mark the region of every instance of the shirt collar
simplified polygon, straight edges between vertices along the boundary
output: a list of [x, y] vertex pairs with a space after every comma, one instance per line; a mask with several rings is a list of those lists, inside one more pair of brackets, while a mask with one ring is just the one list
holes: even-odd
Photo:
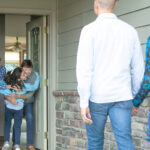
[[105, 19], [117, 19], [117, 16], [115, 14], [111, 13], [104, 13], [100, 15], [99, 15], [96, 20]]

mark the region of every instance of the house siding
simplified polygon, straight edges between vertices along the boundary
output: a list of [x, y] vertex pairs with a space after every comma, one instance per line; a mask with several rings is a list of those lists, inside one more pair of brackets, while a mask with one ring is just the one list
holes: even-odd
[[76, 75], [75, 71], [76, 65], [76, 56], [79, 38], [82, 27], [95, 19], [95, 15], [93, 13], [93, 1], [89, 0], [62, 0], [58, 0], [58, 70], [57, 75], [58, 73], [57, 88], [59, 90], [72, 90], [76, 89], [77, 85], [76, 80]]
[[[82, 27], [92, 21], [96, 18], [93, 12], [93, 1], [89, 0], [58, 0], [57, 3], [58, 17], [57, 15], [58, 31], [57, 60], [58, 61], [57, 72], [58, 77], [57, 80], [57, 91], [53, 94], [56, 98], [56, 150], [85, 150], [87, 145], [87, 141], [85, 128], [80, 117], [79, 106], [79, 97], [76, 92], [75, 96], [71, 91], [76, 89], [77, 84], [76, 81], [76, 75], [75, 71], [76, 65], [76, 56], [79, 38]], [[115, 13], [121, 19], [134, 26], [138, 33], [142, 48], [144, 57], [145, 57], [146, 44], [148, 36], [150, 35], [150, 20], [146, 18], [150, 18], [150, 4], [149, 0], [145, 0], [144, 2], [140, 0], [119, 0]], [[149, 97], [147, 97], [141, 107], [136, 117], [132, 117], [132, 135], [136, 150], [146, 150], [150, 149], [150, 143], [145, 141], [147, 127], [148, 115], [150, 104]], [[104, 150], [117, 150], [117, 149], [113, 133], [112, 133], [110, 120], [108, 119], [106, 125], [105, 131]]]
[[[76, 56], [80, 32], [83, 26], [95, 20], [95, 16], [93, 12], [93, 1], [89, 0], [58, 0], [58, 15], [57, 19], [58, 23], [58, 55], [57, 59], [58, 63], [57, 72], [58, 76], [57, 85], [57, 89], [60, 90], [75, 90], [77, 86], [76, 79], [76, 75], [75, 71], [76, 65]], [[125, 0], [120, 0], [116, 9], [115, 8], [115, 12], [119, 18], [125, 21], [135, 27], [138, 32], [141, 43], [141, 45], [143, 50], [143, 54], [145, 57], [146, 42], [147, 38], [150, 34], [150, 20], [146, 18], [150, 18], [150, 1], [146, 0], [143, 2], [139, 0], [131, 0], [133, 1], [129, 0], [123, 1]]]

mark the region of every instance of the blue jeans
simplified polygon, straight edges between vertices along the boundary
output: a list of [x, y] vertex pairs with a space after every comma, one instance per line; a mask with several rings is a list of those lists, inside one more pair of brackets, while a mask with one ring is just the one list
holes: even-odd
[[24, 113], [26, 118], [27, 128], [27, 145], [29, 146], [33, 145], [34, 139], [34, 125], [33, 110], [33, 103], [29, 103], [25, 105], [24, 108]]
[[[32, 146], [34, 141], [34, 126], [33, 111], [33, 103], [29, 103], [25, 105], [23, 109], [23, 113], [25, 114], [27, 126], [27, 144], [28, 146]], [[14, 133], [15, 133], [13, 129], [13, 144], [14, 142]]]
[[6, 107], [5, 108], [5, 120], [4, 135], [4, 141], [8, 141], [9, 143], [10, 135], [10, 131], [12, 118], [14, 118], [14, 145], [20, 145], [20, 139], [21, 131], [22, 117], [23, 113], [23, 109], [19, 110], [16, 110], [10, 109]]
[[88, 141], [88, 150], [103, 150], [104, 136], [104, 129], [108, 114], [111, 122], [112, 128], [112, 129], [114, 133], [118, 149], [119, 150], [134, 150], [134, 146], [132, 141], [131, 132], [131, 117], [132, 107], [133, 105], [131, 100], [129, 101], [118, 102], [110, 103], [102, 103], [104, 104], [89, 102], [89, 106], [91, 115], [93, 122], [93, 124], [89, 125], [90, 124], [86, 124], [87, 133]]

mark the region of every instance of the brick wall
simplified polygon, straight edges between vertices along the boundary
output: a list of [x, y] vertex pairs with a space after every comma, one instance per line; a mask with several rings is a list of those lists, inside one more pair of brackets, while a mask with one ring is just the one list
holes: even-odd
[[[76, 91], [55, 91], [54, 94], [56, 98], [56, 150], [86, 150], [87, 141], [86, 134], [85, 126], [81, 119], [80, 114], [79, 103], [79, 99], [78, 95]], [[147, 120], [150, 103], [147, 98], [142, 105], [137, 115], [137, 116], [132, 118], [132, 130], [133, 138], [136, 149], [137, 150], [149, 150], [150, 148], [150, 143], [146, 142], [145, 139], [147, 127]], [[105, 133], [104, 150], [117, 150], [115, 141], [111, 128], [111, 126], [109, 118], [108, 119], [106, 124]]]

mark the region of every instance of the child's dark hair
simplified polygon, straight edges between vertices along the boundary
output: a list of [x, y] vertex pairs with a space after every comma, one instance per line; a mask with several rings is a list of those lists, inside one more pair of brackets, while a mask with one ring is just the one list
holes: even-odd
[[24, 60], [21, 65], [22, 69], [24, 67], [30, 68], [33, 68], [33, 65], [31, 60]]
[[21, 76], [22, 70], [22, 68], [21, 67], [17, 67], [17, 69], [16, 67], [12, 73], [10, 72], [9, 72], [5, 75], [4, 80], [5, 81], [7, 85], [11, 85], [11, 87], [15, 87], [14, 86], [18, 88], [22, 89], [22, 82], [23, 81], [19, 80]]

